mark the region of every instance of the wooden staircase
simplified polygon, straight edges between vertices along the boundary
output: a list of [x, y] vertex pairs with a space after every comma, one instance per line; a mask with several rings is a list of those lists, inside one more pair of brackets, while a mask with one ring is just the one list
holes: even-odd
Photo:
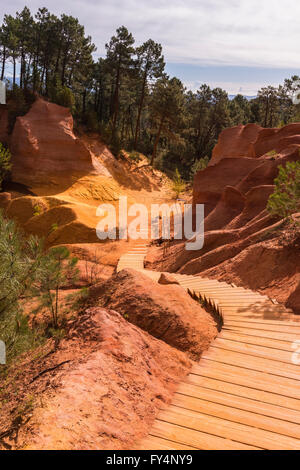
[[[200, 294], [215, 303], [223, 315], [224, 321], [223, 329], [208, 350], [204, 352], [199, 363], [195, 364], [184, 382], [180, 383], [171, 403], [161, 410], [153, 425], [149, 435], [138, 444], [137, 449], [156, 450], [162, 449], [169, 450], [185, 449], [190, 450], [229, 450], [268, 449], [273, 450], [300, 449], [300, 344], [298, 356], [294, 348], [295, 342], [300, 340], [300, 320], [290, 311], [275, 301], [259, 293], [222, 282], [195, 276], [173, 274], [184, 289]], [[147, 240], [139, 240], [131, 250], [120, 258], [117, 269], [132, 268], [140, 271], [156, 282], [162, 273], [144, 269], [144, 261], [147, 251]]]

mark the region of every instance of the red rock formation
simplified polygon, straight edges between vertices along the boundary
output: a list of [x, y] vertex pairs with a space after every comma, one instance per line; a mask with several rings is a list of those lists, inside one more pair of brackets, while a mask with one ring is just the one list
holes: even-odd
[[[93, 450], [132, 449], [136, 442], [147, 434], [159, 410], [164, 404], [169, 403], [177, 383], [183, 380], [192, 365], [185, 354], [154, 338], [127, 321], [117, 312], [101, 308], [92, 308], [79, 317], [68, 329], [62, 341], [48, 354], [35, 355], [30, 361], [30, 353], [21, 367], [8, 400], [2, 401], [1, 412], [0, 433], [15, 426], [14, 419], [21, 407], [26, 411], [28, 407], [28, 397], [34, 397], [34, 409], [30, 411], [30, 421], [24, 419], [24, 424], [18, 431], [18, 438], [10, 439], [9, 444], [14, 448], [38, 449]], [[0, 448], [4, 445], [1, 439]]]
[[218, 203], [212, 212], [208, 216], [205, 220], [205, 230], [208, 231], [217, 230], [222, 228], [241, 212], [243, 210], [245, 203], [245, 197], [238, 190], [231, 186], [227, 186], [224, 190]]
[[218, 142], [213, 151], [212, 158], [209, 165], [214, 165], [224, 158], [237, 158], [242, 157], [247, 155], [250, 145], [256, 141], [259, 133], [262, 129], [261, 127], [255, 124], [249, 124], [245, 126], [241, 125], [232, 128], [228, 128], [223, 131], [220, 135]]
[[270, 152], [274, 151], [280, 153], [289, 146], [293, 144], [300, 145], [300, 123], [293, 123], [279, 129], [261, 129], [257, 137], [256, 141], [250, 144], [249, 149], [247, 155], [251, 157], [256, 158], [260, 157]]
[[39, 98], [35, 102], [27, 114], [17, 118], [11, 138], [11, 148], [13, 159], [12, 177], [13, 181], [22, 183], [30, 186], [43, 184], [48, 185], [52, 183], [69, 182], [76, 176], [81, 176], [91, 172], [95, 172], [90, 151], [73, 133], [73, 119], [68, 109], [45, 101]]
[[2, 192], [4, 193], [0, 193], [0, 208], [5, 209], [6, 209], [9, 204], [10, 204], [11, 198], [11, 194], [7, 192]]
[[[299, 288], [295, 277], [299, 271], [300, 259], [299, 248], [294, 244], [283, 249], [278, 241], [284, 232], [278, 219], [270, 216], [266, 210], [268, 198], [274, 189], [274, 180], [278, 173], [278, 165], [285, 166], [288, 161], [296, 161], [300, 159], [300, 123], [294, 123], [279, 129], [262, 129], [255, 125], [240, 126], [225, 130], [221, 134], [210, 164], [206, 169], [198, 172], [195, 177], [193, 191], [193, 203], [205, 203], [205, 240], [203, 250], [186, 252], [184, 243], [173, 244], [162, 264], [158, 261], [158, 254], [154, 252], [148, 257], [149, 268], [156, 267], [160, 270], [178, 271], [188, 274], [198, 274], [215, 277], [241, 285], [256, 289], [260, 288], [282, 301], [287, 302], [288, 307], [293, 307], [295, 312], [299, 313]], [[270, 285], [273, 278], [275, 286]]]
[[224, 158], [217, 163], [216, 165], [210, 166], [196, 174], [194, 179], [193, 194], [193, 203], [205, 204], [205, 214], [208, 215], [214, 208], [220, 199], [223, 192], [227, 186], [235, 187], [254, 170], [263, 164], [259, 159], [245, 158]]
[[8, 110], [7, 105], [0, 104], [0, 142], [5, 144], [8, 143]]

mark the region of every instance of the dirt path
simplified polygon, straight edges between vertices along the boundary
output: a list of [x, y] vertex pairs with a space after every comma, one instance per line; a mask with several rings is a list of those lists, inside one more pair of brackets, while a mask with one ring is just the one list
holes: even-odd
[[[235, 449], [300, 449], [300, 356], [295, 349], [296, 341], [300, 341], [300, 323], [292, 312], [267, 297], [246, 289], [197, 276], [179, 275], [173, 274], [184, 288], [206, 296], [217, 304], [224, 317], [224, 326], [218, 337], [203, 355], [200, 362], [194, 366], [186, 380], [180, 384], [171, 404], [162, 409], [154, 423], [148, 437], [138, 444], [136, 448], [149, 450], [166, 449], [204, 449], [210, 450]], [[147, 250], [148, 241], [140, 240], [129, 252], [120, 258], [117, 270], [130, 267], [141, 271], [157, 282], [161, 273], [144, 269], [144, 260]]]

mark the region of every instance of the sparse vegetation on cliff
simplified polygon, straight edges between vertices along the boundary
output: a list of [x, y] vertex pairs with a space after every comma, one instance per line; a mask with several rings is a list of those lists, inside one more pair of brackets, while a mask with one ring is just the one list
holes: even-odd
[[172, 186], [172, 190], [173, 190], [176, 196], [176, 198], [178, 198], [180, 194], [184, 191], [186, 187], [186, 183], [183, 180], [177, 168], [176, 169], [175, 174], [173, 178]]
[[30, 237], [26, 239], [21, 235], [15, 224], [12, 220], [6, 220], [0, 212], [0, 339], [6, 343], [7, 357], [8, 361], [34, 344], [37, 339], [34, 331], [29, 327], [27, 318], [23, 315], [21, 302], [24, 296], [28, 294], [30, 288], [36, 277], [41, 264], [42, 256], [42, 246], [39, 240], [35, 237]]
[[285, 167], [279, 165], [279, 172], [278, 176], [275, 180], [275, 189], [273, 194], [269, 198], [267, 208], [270, 213], [274, 215], [277, 215], [282, 218], [285, 218], [289, 217], [300, 209], [300, 161], [296, 162], [287, 162]]
[[9, 172], [11, 168], [11, 162], [10, 164], [11, 158], [11, 154], [9, 150], [0, 142], [0, 191], [1, 189], [2, 183], [5, 178]]
[[[73, 282], [77, 274], [76, 266], [77, 258], [71, 258], [68, 250], [64, 247], [53, 248], [45, 254], [42, 241], [33, 236], [26, 238], [21, 233], [13, 220], [7, 220], [0, 212], [0, 340], [5, 342], [8, 362], [21, 353], [39, 344], [45, 338], [45, 334], [51, 333], [50, 328], [56, 329], [60, 326], [61, 312], [60, 292], [67, 282]], [[32, 300], [38, 304], [37, 309], [31, 309], [31, 313], [35, 314], [42, 309], [49, 310], [53, 321], [46, 323], [40, 322], [34, 322], [34, 328], [32, 324], [33, 316], [24, 314], [25, 303]]]
[[65, 284], [74, 282], [78, 274], [76, 267], [77, 262], [77, 258], [73, 257], [70, 257], [70, 252], [64, 247], [53, 247], [48, 253], [43, 256], [41, 263], [39, 267], [38, 275], [31, 287], [31, 294], [38, 299], [38, 305], [36, 312], [45, 307], [51, 314], [52, 320], [50, 327], [56, 329], [60, 326], [60, 315], [61, 311], [60, 294], [61, 289], [67, 285]]

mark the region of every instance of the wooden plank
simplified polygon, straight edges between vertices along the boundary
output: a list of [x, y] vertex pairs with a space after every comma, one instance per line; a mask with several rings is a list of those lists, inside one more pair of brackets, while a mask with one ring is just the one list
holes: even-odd
[[286, 326], [291, 327], [292, 331], [298, 332], [300, 335], [300, 323], [295, 321], [278, 320], [266, 319], [265, 319], [261, 317], [258, 319], [246, 319], [242, 318], [239, 320], [237, 320], [236, 316], [232, 317], [232, 320], [229, 314], [226, 318], [226, 319], [232, 321], [240, 321], [244, 322], [245, 321], [248, 323], [259, 324], [275, 326], [280, 326], [278, 327]]
[[[299, 424], [289, 422], [279, 419], [261, 414], [254, 411], [252, 412], [231, 406], [231, 405], [225, 405], [208, 401], [198, 398], [185, 396], [176, 393], [172, 402], [173, 405], [186, 409], [231, 421], [239, 423], [291, 437], [298, 439], [300, 439], [300, 427]], [[300, 440], [299, 441], [299, 449], [300, 447]]]
[[[292, 364], [280, 363], [275, 360], [266, 359], [247, 355], [247, 354], [221, 350], [213, 346], [201, 356], [204, 358], [216, 362], [227, 364], [234, 365], [254, 371], [266, 372], [272, 375], [293, 379], [299, 382], [300, 380], [300, 374], [299, 367]], [[300, 388], [300, 384], [295, 381], [295, 386]]]
[[201, 377], [199, 381], [199, 375], [194, 386], [193, 382], [181, 383], [176, 393], [179, 394], [225, 405], [248, 411], [298, 424], [300, 424], [300, 401], [295, 405], [298, 405], [298, 411], [289, 408], [285, 408], [284, 405], [295, 406], [291, 400], [288, 404], [286, 398], [278, 403], [276, 399], [277, 395], [227, 383], [222, 381]]
[[219, 348], [227, 351], [227, 350], [241, 353], [253, 356], [258, 357], [275, 360], [284, 363], [291, 364], [291, 358], [292, 350], [286, 351], [281, 351], [281, 350], [263, 346], [253, 345], [246, 343], [240, 343], [228, 339], [217, 337], [212, 344], [213, 347]]
[[299, 336], [300, 332], [300, 328], [291, 326], [280, 325], [280, 322], [278, 322], [278, 325], [272, 325], [253, 320], [250, 321], [246, 320], [228, 320], [230, 321], [226, 321], [226, 327], [231, 327], [229, 326], [238, 327], [251, 328], [261, 330], [285, 333], [294, 334], [295, 336]]
[[266, 391], [287, 397], [300, 399], [300, 388], [297, 382], [292, 379], [270, 375], [268, 373], [256, 371], [228, 364], [210, 361], [201, 358], [200, 365], [194, 365], [191, 372], [193, 374], [214, 378], [221, 378], [221, 380], [235, 384], [242, 385], [260, 390]]
[[270, 450], [300, 450], [300, 440], [271, 432], [256, 428], [254, 433], [253, 428], [250, 426], [207, 415], [199, 412], [196, 412], [170, 405], [167, 410], [161, 411], [158, 416], [158, 420], [164, 421], [168, 423], [175, 424], [179, 426], [187, 426], [191, 429], [202, 432], [215, 435], [227, 439], [231, 439], [245, 444]]
[[[226, 283], [195, 276], [173, 274], [184, 288], [200, 292], [219, 305], [224, 315], [225, 323], [222, 333], [203, 355], [199, 365], [194, 366], [190, 375], [180, 385], [172, 404], [160, 413], [148, 437], [143, 440], [140, 448], [147, 449], [236, 449], [255, 448], [278, 449], [300, 449], [300, 379], [299, 368], [291, 363], [292, 344], [300, 335], [300, 324], [293, 319], [292, 312], [280, 305], [276, 305], [266, 296], [241, 287], [233, 287]], [[123, 268], [127, 266], [135, 268], [157, 281], [161, 273], [144, 270], [144, 261], [146, 249], [144, 244], [135, 246], [120, 261], [118, 267]]]
[[255, 450], [260, 449], [254, 446], [250, 446], [239, 442], [236, 442], [231, 439], [227, 439], [192, 429], [185, 426], [184, 427], [174, 424], [162, 421], [157, 419], [154, 423], [153, 427], [151, 430], [151, 436], [159, 437], [183, 444], [195, 447], [199, 450]]
[[[243, 310], [239, 308], [231, 307], [227, 307], [222, 304], [222, 308], [226, 314], [226, 321], [235, 320], [245, 321], [250, 320], [261, 320], [261, 313], [255, 311], [255, 310], [251, 311], [247, 308], [248, 309]], [[271, 320], [276, 318], [278, 322], [285, 324], [286, 322], [287, 326], [293, 326], [292, 320], [290, 320], [293, 316], [289, 313], [280, 316], [280, 318], [276, 316], [278, 314], [276, 313], [271, 313], [268, 317], [266, 316], [265, 320]], [[298, 327], [300, 324], [298, 321], [297, 323]]]
[[149, 435], [148, 437], [144, 439], [140, 442], [138, 447], [133, 450], [198, 450], [194, 447], [191, 447], [185, 444], [181, 444], [176, 442], [161, 438]]
[[292, 344], [295, 340], [295, 335], [287, 333], [278, 332], [274, 332], [266, 330], [259, 330], [254, 328], [242, 327], [237, 327], [233, 325], [228, 326], [226, 322], [224, 326], [223, 325], [222, 331], [229, 331], [234, 332], [251, 335], [264, 338], [270, 338], [278, 340], [288, 341]]
[[222, 330], [218, 337], [219, 338], [229, 339], [238, 343], [243, 343], [262, 346], [273, 348], [285, 351], [291, 352], [292, 348], [291, 347], [291, 341], [276, 340], [278, 339], [259, 337], [245, 334], [226, 330]]

